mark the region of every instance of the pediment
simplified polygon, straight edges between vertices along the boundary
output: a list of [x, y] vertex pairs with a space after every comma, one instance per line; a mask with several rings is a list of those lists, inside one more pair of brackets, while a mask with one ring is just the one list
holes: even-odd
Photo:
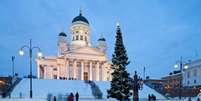
[[80, 48], [74, 49], [67, 52], [67, 55], [69, 53], [74, 54], [72, 53], [78, 54], [82, 54], [95, 55], [104, 55], [104, 53], [100, 52], [95, 48], [87, 47], [82, 47]]

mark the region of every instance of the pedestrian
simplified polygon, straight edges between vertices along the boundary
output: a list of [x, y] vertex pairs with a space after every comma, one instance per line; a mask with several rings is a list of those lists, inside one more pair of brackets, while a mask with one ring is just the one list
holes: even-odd
[[56, 101], [56, 96], [54, 96], [53, 101]]
[[74, 97], [73, 93], [70, 93], [70, 101], [74, 101]]
[[66, 101], [70, 101], [70, 95], [67, 95], [66, 97]]
[[80, 100], [79, 99], [79, 94], [80, 93], [76, 92], [75, 97], [76, 97], [76, 101]]
[[148, 101], [151, 101], [151, 97], [149, 93], [148, 97]]
[[155, 101], [155, 97], [153, 93], [151, 96], [151, 101]]
[[188, 99], [188, 101], [192, 101], [190, 96]]
[[156, 101], [156, 96], [154, 94], [153, 99], [155, 101]]

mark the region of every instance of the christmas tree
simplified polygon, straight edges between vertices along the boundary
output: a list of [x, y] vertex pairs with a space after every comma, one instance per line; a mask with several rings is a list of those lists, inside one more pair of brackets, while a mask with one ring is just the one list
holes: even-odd
[[126, 50], [124, 46], [123, 41], [121, 30], [119, 24], [117, 24], [116, 36], [115, 49], [114, 54], [112, 56], [112, 65], [111, 67], [113, 71], [112, 74], [111, 88], [107, 91], [108, 93], [108, 97], [115, 98], [120, 101], [129, 100], [130, 100], [129, 98], [131, 95], [131, 91], [130, 93], [131, 86], [129, 84], [129, 74], [126, 70], [126, 66], [129, 64], [128, 57], [126, 53]]

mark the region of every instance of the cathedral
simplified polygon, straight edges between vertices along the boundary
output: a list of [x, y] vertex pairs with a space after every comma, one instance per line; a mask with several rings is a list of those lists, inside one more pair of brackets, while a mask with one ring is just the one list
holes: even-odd
[[[97, 45], [93, 46], [90, 41], [91, 37], [90, 25], [88, 20], [84, 17], [81, 11], [80, 11], [79, 15], [75, 17], [72, 21], [70, 28], [71, 37], [67, 36], [64, 32], [59, 33], [58, 38], [57, 47], [58, 45], [58, 52], [57, 56], [49, 57], [51, 56], [45, 56], [41, 58], [37, 58], [36, 60], [37, 66], [37, 77], [40, 79], [57, 79], [78, 80], [85, 80], [106, 81], [110, 81], [111, 79], [111, 71], [110, 66], [111, 64], [107, 57], [106, 51], [107, 47], [105, 38], [101, 36], [97, 41]], [[71, 41], [69, 43], [67, 40], [68, 37]]]

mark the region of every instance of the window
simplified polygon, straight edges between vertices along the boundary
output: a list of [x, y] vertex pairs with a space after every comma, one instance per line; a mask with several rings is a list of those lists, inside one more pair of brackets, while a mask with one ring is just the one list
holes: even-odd
[[53, 75], [53, 79], [57, 79], [57, 75]]
[[87, 36], [85, 36], [85, 41], [87, 41]]
[[76, 33], [79, 33], [79, 31], [76, 31]]
[[83, 40], [83, 36], [81, 34], [80, 39], [81, 40]]
[[87, 32], [84, 33], [87, 34]]
[[194, 80], [194, 84], [196, 84], [196, 80]]
[[198, 70], [194, 69], [193, 74], [196, 78], [197, 75], [197, 71]]
[[190, 78], [190, 71], [188, 71], [187, 74], [187, 78]]
[[76, 37], [76, 40], [80, 39], [79, 38], [78, 34]]
[[190, 83], [190, 81], [187, 81], [188, 86]]
[[57, 71], [57, 68], [53, 68], [54, 71]]

